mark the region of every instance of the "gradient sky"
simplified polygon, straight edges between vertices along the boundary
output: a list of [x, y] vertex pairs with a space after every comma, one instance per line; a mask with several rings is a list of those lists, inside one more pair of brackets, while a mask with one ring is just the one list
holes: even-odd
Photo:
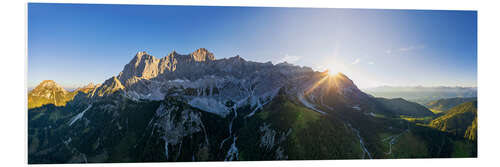
[[473, 11], [386, 10], [348, 9], [291, 8], [219, 7], [123, 5], [51, 4], [29, 3], [28, 8], [28, 87], [33, 87], [43, 80], [51, 79], [68, 88], [82, 86], [90, 82], [99, 83], [119, 73], [138, 51], [145, 51], [158, 58], [163, 57], [174, 50], [180, 53], [186, 54], [203, 47], [214, 53], [217, 59], [239, 55], [247, 60], [278, 63], [284, 61], [322, 71], [327, 68], [344, 73], [349, 77], [361, 88], [366, 88], [385, 85], [400, 86], [477, 86], [477, 12]]

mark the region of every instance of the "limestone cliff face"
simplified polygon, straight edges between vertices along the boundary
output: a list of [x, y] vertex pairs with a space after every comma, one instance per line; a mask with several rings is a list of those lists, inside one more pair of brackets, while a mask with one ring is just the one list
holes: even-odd
[[180, 54], [174, 51], [161, 58], [154, 57], [145, 52], [138, 52], [117, 76], [110, 79], [98, 87], [90, 96], [104, 96], [122, 90], [123, 95], [137, 99], [147, 98], [145, 99], [161, 100], [173, 88], [189, 88], [203, 90], [200, 94], [206, 94], [208, 90], [216, 89], [218, 91], [223, 88], [225, 90], [219, 92], [222, 97], [218, 98], [219, 100], [239, 97], [244, 98], [241, 93], [236, 93], [244, 89], [254, 89], [257, 91], [246, 90], [245, 93], [264, 95], [276, 90], [284, 84], [286, 80], [293, 78], [299, 77], [315, 72], [310, 68], [291, 65], [273, 65], [271, 62], [263, 63], [248, 61], [239, 56], [220, 59], [215, 59], [214, 54], [203, 48], [201, 48], [189, 54]]
[[194, 52], [190, 54], [190, 56], [193, 60], [197, 62], [208, 61], [214, 61], [215, 59], [214, 54], [210, 52], [206, 49], [205, 48], [202, 48], [198, 49]]
[[160, 70], [158, 66], [160, 61], [160, 59], [158, 59], [150, 55], [145, 52], [138, 52], [132, 60], [127, 64], [125, 66], [121, 73], [117, 76], [121, 83], [122, 82], [126, 83], [131, 81], [126, 81], [135, 77], [144, 79], [148, 79], [153, 78], [157, 76]]
[[113, 77], [107, 80], [101, 85], [93, 90], [92, 93], [93, 96], [102, 96], [114, 93], [115, 92], [124, 89], [124, 87], [120, 81], [116, 76]]
[[118, 76], [119, 81], [126, 86], [132, 85], [137, 82], [137, 80], [145, 79], [148, 80], [152, 78], [155, 78], [162, 74], [173, 72], [177, 69], [177, 65], [181, 64], [204, 63], [212, 61], [216, 61], [215, 60], [214, 54], [210, 52], [204, 48], [200, 48], [194, 52], [187, 55], [181, 55], [174, 51], [166, 56], [160, 59], [150, 55], [145, 52], [138, 52], [132, 60], [126, 65], [122, 71]]

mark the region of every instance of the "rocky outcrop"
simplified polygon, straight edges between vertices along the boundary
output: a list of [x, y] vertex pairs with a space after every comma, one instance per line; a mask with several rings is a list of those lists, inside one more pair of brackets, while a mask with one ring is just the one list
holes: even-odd
[[147, 80], [158, 77], [158, 76], [166, 73], [173, 72], [177, 70], [177, 65], [181, 64], [200, 63], [214, 61], [215, 59], [214, 54], [210, 52], [204, 48], [200, 48], [194, 52], [187, 55], [181, 55], [174, 51], [166, 56], [160, 59], [150, 55], [145, 52], [138, 52], [132, 60], [126, 65], [122, 71], [118, 76], [119, 81], [126, 86], [131, 85], [142, 79], [146, 79]]
[[210, 52], [206, 49], [205, 48], [202, 48], [198, 49], [194, 52], [190, 54], [191, 59], [197, 62], [210, 61], [214, 61], [215, 59], [214, 54]]
[[136, 77], [138, 78], [145, 79], [149, 79], [153, 78], [157, 76], [160, 70], [158, 67], [160, 60], [150, 55], [145, 52], [138, 52], [134, 58], [127, 64], [125, 66], [122, 72], [118, 75], [118, 79], [121, 80], [119, 81], [125, 83], [132, 82], [128, 80]]
[[90, 83], [80, 88], [77, 88], [76, 91], [79, 91], [86, 94], [94, 90], [95, 88], [100, 86], [100, 84], [94, 85], [96, 84]]
[[91, 96], [103, 96], [111, 94], [124, 89], [124, 87], [121, 83], [119, 79], [115, 76], [107, 80], [101, 85], [93, 90]]

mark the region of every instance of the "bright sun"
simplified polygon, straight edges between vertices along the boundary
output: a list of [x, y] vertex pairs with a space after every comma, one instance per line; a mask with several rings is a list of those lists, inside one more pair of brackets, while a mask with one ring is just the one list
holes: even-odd
[[326, 69], [329, 75], [332, 76], [336, 75], [338, 72], [335, 70], [333, 69], [335, 68], [329, 67]]

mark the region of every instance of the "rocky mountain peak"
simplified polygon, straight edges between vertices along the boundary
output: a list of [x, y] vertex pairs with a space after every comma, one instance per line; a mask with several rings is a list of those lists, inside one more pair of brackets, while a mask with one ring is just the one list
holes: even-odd
[[54, 86], [58, 84], [54, 82], [56, 81], [50, 80], [45, 80], [43, 81], [38, 85], [43, 87]]
[[113, 77], [106, 80], [103, 84], [98, 86], [95, 91], [96, 91], [98, 96], [102, 96], [106, 95], [111, 94], [119, 90], [125, 89], [118, 77], [114, 76]]
[[73, 96], [73, 93], [71, 93], [66, 90], [56, 83], [55, 81], [51, 80], [44, 80], [36, 87], [31, 91], [28, 94], [28, 108], [32, 108], [39, 107], [46, 104], [53, 104], [57, 106], [64, 106], [66, 102], [66, 101], [70, 100]]
[[148, 55], [146, 51], [141, 51], [136, 53], [136, 57], [140, 59], [141, 58], [143, 57], [141, 56]]
[[94, 88], [96, 85], [91, 82], [90, 83], [83, 87], [84, 88]]
[[135, 59], [132, 59], [130, 63], [133, 63], [137, 65], [138, 64], [141, 62], [147, 61], [156, 60], [157, 58], [151, 55], [150, 55], [144, 51], [140, 52], [138, 52], [134, 58]]
[[283, 61], [285, 62], [277, 63], [276, 66], [295, 66], [292, 64], [287, 62], [287, 61]]
[[172, 52], [167, 55], [169, 56], [175, 56], [179, 55], [175, 50], [173, 51]]
[[38, 86], [33, 89], [33, 91], [38, 90], [50, 90], [61, 91], [65, 93], [69, 92], [67, 91], [55, 82], [56, 81], [50, 80], [45, 80], [41, 82]]
[[354, 82], [348, 77], [344, 74], [339, 72], [335, 77], [337, 80], [337, 81], [342, 82], [342, 83], [347, 85], [351, 85], [355, 86]]
[[119, 80], [116, 76], [113, 76], [113, 77], [105, 81], [104, 84], [109, 85], [114, 85], [116, 87], [123, 87], [120, 81]]
[[155, 57], [150, 55], [145, 52], [138, 52], [134, 58], [126, 65], [118, 77], [118, 79], [122, 82], [126, 83], [127, 80], [136, 77], [140, 78], [149, 79], [157, 76], [158, 74], [158, 65], [160, 60]]
[[96, 85], [91, 82], [91, 83], [88, 84], [84, 86], [77, 89], [76, 90], [76, 91], [80, 91], [86, 93], [90, 92], [91, 91], [97, 87], [101, 86], [99, 85], [101, 84]]
[[242, 56], [237, 55], [233, 57], [231, 57], [227, 60], [229, 60], [229, 62], [236, 63], [241, 63], [247, 61], [245, 60], [241, 57]]
[[194, 52], [190, 54], [191, 58], [198, 62], [205, 61], [214, 61], [215, 59], [214, 54], [208, 51], [207, 49], [203, 48], [199, 48]]

